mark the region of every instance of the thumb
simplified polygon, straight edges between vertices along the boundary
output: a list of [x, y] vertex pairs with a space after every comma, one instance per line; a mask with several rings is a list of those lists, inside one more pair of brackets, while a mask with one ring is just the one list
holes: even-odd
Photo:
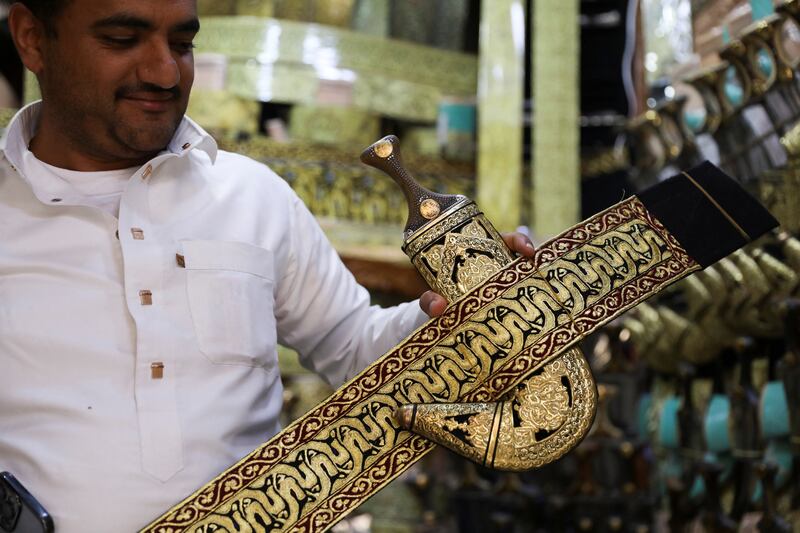
[[419, 304], [421, 309], [432, 318], [441, 315], [444, 311], [448, 304], [447, 300], [439, 294], [429, 290], [422, 295], [419, 300]]

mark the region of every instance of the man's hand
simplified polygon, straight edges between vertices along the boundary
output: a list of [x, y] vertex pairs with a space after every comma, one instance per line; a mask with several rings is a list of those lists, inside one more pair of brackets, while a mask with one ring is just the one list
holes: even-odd
[[[533, 257], [535, 249], [532, 242], [528, 236], [518, 232], [504, 233], [502, 237], [508, 247], [514, 252], [525, 257]], [[421, 295], [419, 302], [421, 309], [432, 318], [441, 315], [449, 303], [444, 297], [430, 290]]]

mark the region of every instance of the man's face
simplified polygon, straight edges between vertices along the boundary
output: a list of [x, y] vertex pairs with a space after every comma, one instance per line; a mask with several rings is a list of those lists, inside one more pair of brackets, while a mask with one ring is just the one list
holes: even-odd
[[129, 160], [148, 156], [163, 149], [171, 139], [185, 112], [194, 75], [192, 41], [199, 27], [195, 0], [70, 0], [55, 21], [56, 35], [44, 41], [42, 70], [39, 74], [46, 108], [70, 143], [91, 156], [105, 160]]

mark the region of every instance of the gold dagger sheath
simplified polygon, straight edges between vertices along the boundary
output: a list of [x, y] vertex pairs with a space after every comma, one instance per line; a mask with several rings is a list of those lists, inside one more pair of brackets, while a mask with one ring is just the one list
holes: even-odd
[[[396, 411], [395, 417], [402, 428], [412, 431], [448, 448], [484, 466], [501, 470], [526, 471], [558, 459], [583, 439], [593, 421], [597, 399], [596, 387], [587, 362], [579, 348], [574, 347], [561, 359], [549, 363], [525, 376], [503, 402], [405, 404]], [[512, 262], [515, 258], [497, 231], [470, 199], [460, 195], [441, 195], [423, 188], [408, 173], [402, 163], [397, 137], [388, 136], [369, 147], [361, 156], [362, 162], [384, 171], [398, 183], [407, 199], [409, 210], [403, 249], [431, 288], [454, 302]], [[519, 327], [508, 328], [502, 323], [524, 318], [527, 314], [504, 307], [487, 314], [482, 337], [490, 342], [486, 346], [492, 353], [514, 347], [510, 332], [523, 332]], [[570, 316], [565, 304], [553, 290], [547, 296], [561, 311]], [[539, 288], [546, 295], [549, 283], [542, 278]]]
[[325, 531], [431, 450], [438, 442], [484, 465], [513, 470], [527, 469], [554, 461], [578, 443], [591, 424], [597, 399], [594, 383], [584, 357], [574, 346], [585, 335], [684, 276], [710, 264], [777, 225], [774, 218], [711, 164], [702, 165], [595, 215], [539, 247], [532, 259], [514, 259], [495, 230], [472, 202], [461, 196], [443, 196], [419, 187], [402, 167], [396, 139], [390, 136], [371, 146], [361, 158], [390, 174], [402, 186], [409, 202], [409, 217], [404, 248], [429, 284], [452, 302], [440, 317], [432, 319], [312, 410], [141, 531], [153, 533], [249, 531]]

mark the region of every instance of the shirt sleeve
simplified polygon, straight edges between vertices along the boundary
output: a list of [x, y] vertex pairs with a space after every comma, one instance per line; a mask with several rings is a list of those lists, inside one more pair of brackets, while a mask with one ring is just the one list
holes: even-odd
[[358, 284], [353, 276], [343, 263], [314, 218], [300, 199], [291, 191], [293, 205], [291, 211], [287, 237], [289, 248], [286, 267], [277, 287], [275, 307], [279, 342], [298, 351], [302, 365], [320, 375], [332, 386], [337, 387], [395, 346], [427, 320], [428, 316], [421, 310], [417, 301], [406, 303], [390, 308], [382, 308], [370, 305], [370, 297], [367, 290]]

